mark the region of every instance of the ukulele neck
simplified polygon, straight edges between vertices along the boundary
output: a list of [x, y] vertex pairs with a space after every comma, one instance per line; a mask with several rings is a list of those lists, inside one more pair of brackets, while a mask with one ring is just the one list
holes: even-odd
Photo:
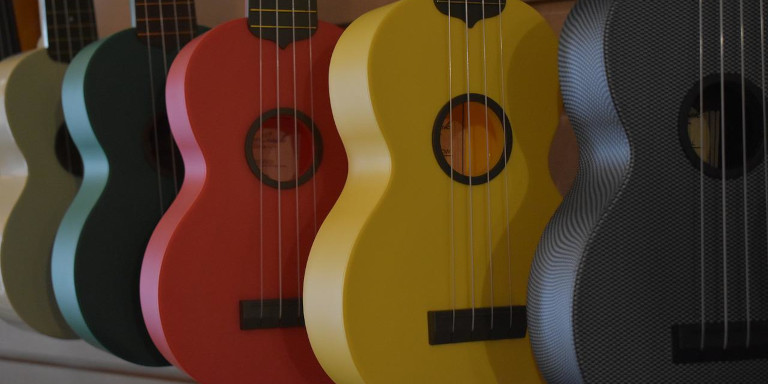
[[197, 27], [197, 22], [195, 4], [194, 0], [134, 0], [135, 28], [140, 39], [151, 46], [163, 49], [166, 53], [177, 52], [189, 42], [195, 38]]
[[21, 51], [15, 19], [15, 14], [12, 0], [0, 0], [0, 36], [4, 36], [0, 40], [0, 60], [12, 55], [19, 53]]
[[249, 14], [248, 21], [250, 31], [257, 37], [277, 43], [283, 49], [292, 43], [310, 38], [318, 29], [317, 0], [249, 0]]
[[81, 49], [97, 39], [97, 33], [93, 0], [44, 0], [44, 6], [45, 24], [43, 29], [46, 33], [45, 37], [50, 57], [59, 62], [69, 63]]

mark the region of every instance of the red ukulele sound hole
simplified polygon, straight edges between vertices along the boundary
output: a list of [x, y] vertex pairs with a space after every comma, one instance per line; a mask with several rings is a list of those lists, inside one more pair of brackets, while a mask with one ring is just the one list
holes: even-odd
[[295, 188], [311, 179], [318, 167], [322, 156], [322, 142], [318, 131], [309, 117], [298, 111], [290, 109], [283, 109], [268, 112], [255, 122], [250, 131], [246, 140], [246, 157], [249, 165], [256, 176], [264, 183], [277, 189]]

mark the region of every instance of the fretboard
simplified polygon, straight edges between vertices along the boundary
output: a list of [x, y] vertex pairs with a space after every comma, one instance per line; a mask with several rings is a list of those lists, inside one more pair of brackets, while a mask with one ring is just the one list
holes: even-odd
[[57, 61], [69, 63], [81, 49], [97, 39], [97, 31], [93, 0], [45, 0], [45, 13], [46, 17], [48, 50], [50, 57]]
[[153, 46], [161, 48], [168, 52], [178, 51], [195, 37], [197, 26], [195, 4], [193, 0], [135, 0], [136, 31], [141, 39]]
[[12, 55], [20, 52], [20, 47], [17, 30], [15, 14], [14, 12], [12, 0], [0, 0], [0, 60]]
[[506, 0], [433, 0], [439, 11], [446, 15], [460, 19], [464, 21], [471, 28], [478, 22], [484, 19], [488, 19], [496, 17], [501, 13], [506, 6]]
[[249, 0], [249, 28], [254, 35], [260, 38], [276, 42], [282, 49], [294, 42], [307, 39], [315, 33], [318, 27], [317, 6], [317, 0]]

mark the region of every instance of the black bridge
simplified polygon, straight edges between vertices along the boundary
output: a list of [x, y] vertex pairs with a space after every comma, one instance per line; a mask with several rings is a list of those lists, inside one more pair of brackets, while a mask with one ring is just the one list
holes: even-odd
[[525, 337], [527, 329], [526, 306], [505, 306], [490, 308], [475, 308], [474, 313], [474, 329], [473, 325], [473, 311], [470, 309], [435, 311], [428, 312], [428, 321], [429, 341], [430, 345], [437, 345], [470, 342], [509, 339], [519, 339]]
[[240, 329], [243, 330], [301, 327], [305, 325], [303, 313], [303, 308], [300, 308], [300, 300], [296, 298], [282, 299], [282, 311], [281, 308], [281, 300], [277, 299], [240, 301]]
[[701, 324], [680, 324], [672, 326], [673, 350], [673, 361], [677, 364], [752, 360], [768, 358], [768, 321], [750, 321], [749, 343], [747, 343], [747, 322], [728, 322], [728, 342], [726, 347], [724, 340], [725, 335], [724, 323], [706, 323], [703, 349], [701, 341]]

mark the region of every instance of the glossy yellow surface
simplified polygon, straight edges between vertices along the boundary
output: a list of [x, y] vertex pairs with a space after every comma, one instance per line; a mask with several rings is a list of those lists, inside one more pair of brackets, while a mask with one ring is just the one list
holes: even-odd
[[[350, 26], [337, 46], [330, 69], [331, 97], [337, 124], [349, 156], [350, 168], [347, 186], [315, 239], [305, 278], [305, 317], [312, 346], [325, 370], [338, 383], [541, 383], [527, 339], [430, 346], [428, 342], [427, 311], [456, 309], [475, 307], [524, 305], [529, 267], [542, 230], [561, 199], [548, 171], [548, 152], [558, 121], [556, 38], [541, 16], [520, 1], [509, 1], [501, 16], [488, 19], [467, 31], [465, 22], [451, 18], [452, 84], [449, 88], [448, 17], [439, 12], [431, 1], [404, 0], [366, 14]], [[467, 93], [467, 72], [470, 93], [485, 94], [503, 106], [513, 129], [514, 145], [507, 168], [487, 185], [471, 186], [473, 215], [470, 221], [469, 186], [453, 181], [453, 205], [451, 199], [451, 179], [439, 166], [432, 148], [432, 131], [439, 112], [451, 98]], [[465, 32], [469, 35], [469, 71], [467, 65]], [[456, 270], [452, 274], [452, 253]], [[474, 269], [470, 250], [474, 249]]]

